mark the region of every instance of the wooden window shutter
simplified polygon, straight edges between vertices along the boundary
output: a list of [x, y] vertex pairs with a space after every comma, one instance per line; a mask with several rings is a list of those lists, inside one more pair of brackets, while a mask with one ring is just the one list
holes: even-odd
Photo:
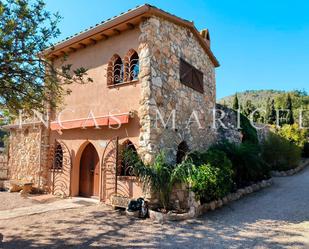
[[181, 58], [180, 61], [180, 80], [183, 84], [188, 86], [191, 87], [192, 83], [192, 74], [193, 76], [192, 68], [193, 70], [192, 66]]
[[204, 93], [203, 84], [203, 73], [197, 69], [181, 58], [180, 59], [180, 82], [185, 85], [201, 93]]
[[195, 68], [194, 67], [193, 74], [193, 89], [195, 89], [197, 91], [201, 93], [204, 93], [203, 80], [203, 73], [197, 69]]

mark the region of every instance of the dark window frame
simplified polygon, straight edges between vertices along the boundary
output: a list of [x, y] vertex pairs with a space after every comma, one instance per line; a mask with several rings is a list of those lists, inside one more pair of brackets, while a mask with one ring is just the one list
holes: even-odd
[[130, 82], [138, 80], [139, 71], [139, 56], [137, 52], [133, 49], [130, 49], [127, 54], [124, 60], [125, 61], [124, 65], [125, 69], [125, 73], [124, 80], [126, 82]]
[[[136, 177], [136, 175], [134, 173], [134, 165], [131, 165], [122, 158], [123, 156], [124, 155], [120, 155], [120, 160], [118, 165], [117, 174], [118, 177]], [[129, 140], [126, 140], [122, 145], [121, 152], [122, 154], [125, 150], [129, 150], [137, 155], [138, 155], [137, 152], [136, 148], [133, 143]]]
[[203, 94], [204, 92], [204, 83], [203, 85], [204, 80], [204, 76], [203, 72], [202, 72], [186, 61], [182, 58], [180, 58], [180, 67], [179, 72], [180, 78], [180, 82], [188, 87], [189, 87], [194, 90]]
[[54, 153], [53, 164], [51, 170], [60, 171], [64, 170], [63, 169], [63, 165], [64, 157], [63, 149], [60, 143], [57, 143], [55, 149], [54, 148]]

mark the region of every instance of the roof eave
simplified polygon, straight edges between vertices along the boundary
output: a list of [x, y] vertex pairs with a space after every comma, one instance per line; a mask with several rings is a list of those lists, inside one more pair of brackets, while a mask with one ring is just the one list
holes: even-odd
[[42, 54], [46, 57], [47, 57], [51, 54], [77, 43], [81, 42], [86, 39], [103, 32], [131, 19], [132, 18], [140, 16], [148, 12], [151, 6], [145, 5], [142, 6], [121, 15], [107, 22], [105, 22], [89, 30], [87, 30], [71, 38], [44, 50]]
[[195, 28], [194, 23], [180, 18], [148, 4], [146, 4], [139, 7], [121, 15], [116, 17], [108, 22], [105, 22], [89, 30], [83, 32], [78, 35], [73, 37], [43, 51], [42, 55], [48, 58], [57, 53], [69, 48], [75, 44], [79, 44], [86, 40], [91, 38], [100, 34], [104, 36], [104, 32], [112, 29], [133, 19], [140, 18], [141, 19], [149, 17], [153, 15], [161, 17], [182, 26], [189, 28], [196, 37], [214, 65], [215, 67], [219, 67], [220, 65], [218, 61], [212, 52], [209, 46], [200, 34], [198, 30]]

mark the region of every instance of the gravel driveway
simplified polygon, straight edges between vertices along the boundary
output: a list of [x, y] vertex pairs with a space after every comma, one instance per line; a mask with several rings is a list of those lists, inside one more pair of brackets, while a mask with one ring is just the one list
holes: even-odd
[[42, 196], [30, 195], [28, 199], [23, 197], [18, 193], [17, 193], [0, 192], [0, 212], [4, 210], [8, 210], [16, 208], [29, 207], [35, 205], [44, 203], [48, 203], [56, 201], [60, 200], [59, 199], [53, 196], [49, 195], [40, 195]]
[[252, 194], [219, 210], [210, 212], [198, 219], [179, 223], [175, 222], [166, 224], [154, 224], [148, 220], [139, 220], [129, 219], [123, 215], [103, 205], [93, 205], [75, 209], [59, 211], [11, 219], [0, 223], [0, 232], [4, 237], [3, 244], [0, 244], [0, 248], [102, 248], [106, 247], [111, 248], [199, 248], [303, 248], [309, 248], [309, 167], [295, 176], [274, 179], [274, 186]]

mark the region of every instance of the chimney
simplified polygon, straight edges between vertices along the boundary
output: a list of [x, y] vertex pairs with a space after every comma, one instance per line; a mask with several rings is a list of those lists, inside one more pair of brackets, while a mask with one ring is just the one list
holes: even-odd
[[203, 29], [205, 30], [201, 30], [200, 33], [201, 35], [207, 43], [210, 48], [210, 37], [209, 30], [207, 29]]

